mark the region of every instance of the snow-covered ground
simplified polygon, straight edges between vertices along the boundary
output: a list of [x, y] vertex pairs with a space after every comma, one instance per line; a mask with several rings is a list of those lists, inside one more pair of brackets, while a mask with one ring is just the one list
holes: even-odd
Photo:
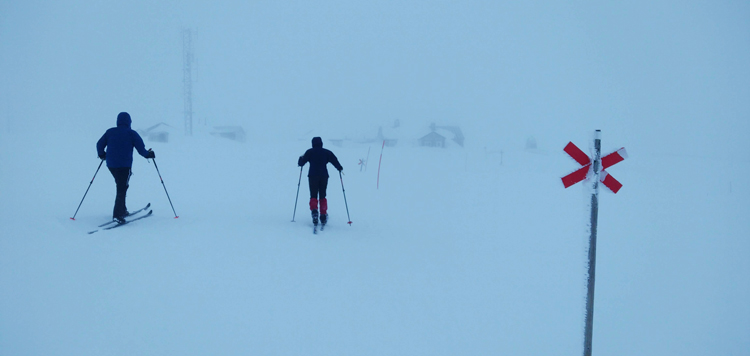
[[[309, 147], [309, 139], [251, 140], [243, 144], [208, 136], [177, 137], [167, 144], [146, 143], [157, 152], [157, 162], [179, 218], [175, 219], [153, 164], [136, 156], [128, 199], [130, 210], [151, 201], [155, 216], [109, 231], [86, 234], [111, 216], [115, 182], [104, 168], [99, 172], [74, 222], [70, 220], [99, 162], [93, 147], [98, 135], [74, 140], [55, 133], [3, 135], [0, 145], [0, 355], [576, 355], [582, 353], [589, 190], [581, 184], [565, 190], [558, 179], [578, 166], [561, 151], [569, 139], [587, 150], [586, 132], [578, 137], [559, 137], [544, 151], [504, 150], [502, 159], [471, 143], [464, 148], [430, 149], [404, 144], [384, 149], [378, 190], [376, 186], [380, 146], [354, 143], [338, 149], [326, 141], [345, 167], [343, 179], [352, 225], [348, 225], [340, 178], [332, 174], [329, 184], [330, 223], [323, 233], [312, 235], [304, 176], [295, 221], [291, 223], [299, 173], [295, 159]], [[750, 347], [750, 222], [750, 189], [747, 178], [733, 175], [731, 170], [747, 172], [748, 162], [644, 152], [626, 142], [610, 142], [604, 134], [605, 153], [626, 145], [632, 157], [608, 170], [625, 185], [617, 195], [602, 190], [600, 204], [594, 347], [596, 355], [746, 355]], [[368, 171], [361, 171], [356, 163], [372, 149]]]
[[[570, 140], [589, 153], [593, 129], [602, 129], [604, 154], [626, 146], [631, 158], [607, 170], [625, 185], [618, 194], [601, 191], [593, 355], [681, 356], [750, 355], [750, 84], [750, 1], [687, 1], [555, 2], [531, 1], [149, 1], [0, 1], [0, 355], [578, 355], [582, 354], [590, 187], [582, 183], [564, 190], [559, 179], [579, 166], [561, 150]], [[176, 220], [153, 164], [136, 156], [128, 199], [130, 210], [152, 203], [154, 216], [108, 231], [86, 234], [110, 218], [116, 187], [106, 167], [99, 172], [74, 221], [70, 220], [98, 165], [94, 144], [122, 110], [130, 113], [136, 130], [164, 123], [171, 142], [150, 143], [178, 216]], [[345, 166], [344, 182], [352, 226], [348, 222], [339, 176], [329, 181], [330, 226], [313, 236], [303, 176], [295, 221], [291, 222], [300, 170], [295, 164], [314, 136], [321, 136]], [[448, 149], [422, 149], [415, 144], [432, 126], [450, 142]], [[207, 134], [218, 126], [243, 126], [248, 140], [240, 144]], [[398, 139], [398, 144], [384, 149], [378, 189], [380, 144], [375, 138]], [[184, 137], [185, 112], [191, 112], [196, 134]], [[467, 146], [457, 148], [449, 128], [460, 128]], [[365, 172], [356, 164], [369, 153], [370, 163]], [[538, 149], [523, 150], [529, 138], [537, 139]]]

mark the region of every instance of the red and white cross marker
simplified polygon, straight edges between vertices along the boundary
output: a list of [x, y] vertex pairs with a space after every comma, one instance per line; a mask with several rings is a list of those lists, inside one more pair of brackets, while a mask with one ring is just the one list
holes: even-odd
[[[564, 186], [566, 188], [586, 179], [592, 171], [592, 159], [586, 154], [570, 141], [563, 150], [583, 167], [561, 178]], [[625, 148], [622, 148], [601, 158], [601, 170], [599, 178], [602, 183], [614, 193], [616, 193], [622, 188], [622, 184], [611, 175], [604, 170], [622, 161], [628, 157]]]

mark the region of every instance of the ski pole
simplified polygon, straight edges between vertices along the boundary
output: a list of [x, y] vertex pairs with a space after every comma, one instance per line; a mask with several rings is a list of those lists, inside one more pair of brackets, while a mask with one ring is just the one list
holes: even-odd
[[295, 205], [293, 217], [292, 222], [295, 222], [296, 210], [298, 199], [299, 191], [300, 189], [301, 179], [303, 167], [301, 165], [300, 170], [300, 174], [298, 184], [297, 195], [295, 199]]
[[175, 211], [172, 203], [168, 193], [165, 185], [159, 171], [158, 166], [155, 161], [155, 158], [152, 158], [152, 160], [156, 169], [167, 196], [173, 211], [175, 218], [179, 218]]
[[384, 139], [381, 149], [381, 153], [378, 167], [377, 182], [376, 189], [379, 189], [379, 181], [380, 169], [382, 162], [382, 157], [385, 144], [385, 140]]
[[78, 207], [75, 212], [73, 217], [69, 218], [72, 220], [75, 220], [75, 217], [81, 206], [98, 172], [104, 161], [103, 159], [102, 159], [90, 183]]
[[352, 222], [349, 215], [348, 204], [346, 200], [345, 190], [344, 187], [342, 175], [341, 171], [339, 171], [340, 178], [342, 187], [343, 194], [345, 202], [346, 209], [347, 211], [348, 223], [351, 227]]

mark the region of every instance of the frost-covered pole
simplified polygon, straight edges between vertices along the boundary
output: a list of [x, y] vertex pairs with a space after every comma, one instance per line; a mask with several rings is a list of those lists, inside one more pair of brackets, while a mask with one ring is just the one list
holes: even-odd
[[598, 190], [601, 162], [601, 130], [596, 130], [594, 142], [595, 146], [595, 155], [593, 161], [593, 189], [591, 199], [591, 209], [590, 232], [588, 259], [588, 272], [587, 287], [584, 348], [584, 356], [592, 356], [592, 350], [593, 316], [594, 308], [595, 276], [596, 262], [596, 246], [597, 234], [598, 212]]
[[581, 166], [575, 171], [561, 178], [564, 187], [567, 188], [579, 182], [589, 179], [593, 182], [591, 204], [590, 235], [588, 257], [588, 270], [585, 325], [584, 356], [592, 356], [592, 339], [595, 283], [596, 251], [598, 208], [598, 190], [600, 182], [615, 194], [622, 188], [622, 184], [609, 174], [606, 169], [622, 161], [628, 157], [624, 147], [603, 157], [601, 155], [601, 130], [596, 130], [594, 139], [595, 147], [595, 156], [591, 158], [570, 141], [563, 150]]

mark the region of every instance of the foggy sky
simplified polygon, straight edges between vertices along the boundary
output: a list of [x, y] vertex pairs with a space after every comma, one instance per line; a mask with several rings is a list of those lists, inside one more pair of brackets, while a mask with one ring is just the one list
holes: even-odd
[[194, 110], [196, 123], [244, 125], [251, 139], [288, 135], [296, 137], [314, 128], [336, 127], [353, 133], [370, 132], [397, 119], [426, 129], [430, 123], [462, 125], [469, 144], [519, 145], [530, 134], [556, 148], [559, 141], [572, 140], [595, 129], [602, 129], [612, 145], [627, 145], [644, 154], [651, 151], [707, 156], [728, 154], [748, 160], [750, 125], [750, 3], [739, 1], [641, 1], [628, 3], [495, 1], [323, 1], [197, 2], [0, 1], [0, 137], [17, 131], [38, 130], [69, 133], [74, 138], [91, 140], [113, 124], [118, 111], [130, 111], [136, 126], [164, 122], [183, 127], [181, 28], [195, 30]]

